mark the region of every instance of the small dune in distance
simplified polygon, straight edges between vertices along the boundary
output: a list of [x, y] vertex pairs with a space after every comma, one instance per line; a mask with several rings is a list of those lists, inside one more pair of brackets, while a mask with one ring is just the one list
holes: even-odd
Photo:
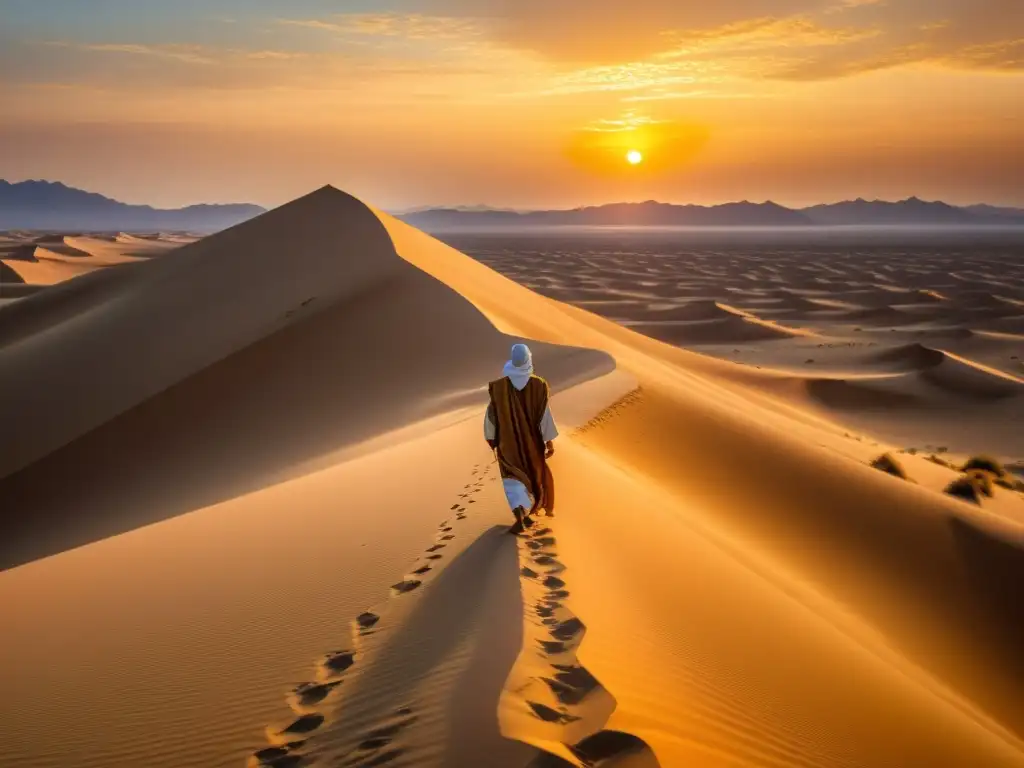
[[[331, 186], [274, 209], [203, 212], [209, 228], [76, 219], [72, 228], [5, 218], [0, 242], [0, 678], [6, 702], [2, 764], [39, 767], [420, 766], [671, 768], [678, 766], [1024, 766], [1024, 244], [1011, 227], [970, 228], [1014, 213], [917, 201], [789, 209], [773, 205], [612, 207], [545, 214], [448, 209], [392, 215]], [[516, 537], [498, 471], [481, 429], [488, 382], [498, 377], [513, 343], [529, 343], [561, 432], [553, 459], [558, 510]], [[863, 234], [843, 229], [897, 209], [938, 230]]]

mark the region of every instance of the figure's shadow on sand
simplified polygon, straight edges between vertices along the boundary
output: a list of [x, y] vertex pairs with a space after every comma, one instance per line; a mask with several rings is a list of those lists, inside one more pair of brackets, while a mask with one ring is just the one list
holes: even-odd
[[[523, 640], [523, 611], [516, 540], [498, 525], [482, 535], [454, 559], [427, 585], [412, 610], [392, 631], [379, 649], [368, 648], [368, 654], [357, 662], [368, 666], [343, 687], [336, 714], [316, 737], [318, 751], [335, 760], [349, 757], [366, 736], [386, 725], [398, 710], [408, 709], [414, 719], [412, 728], [445, 728], [445, 733], [421, 732], [410, 741], [440, 743], [442, 757], [429, 763], [447, 766], [524, 766], [537, 752], [533, 747], [501, 737], [498, 720], [498, 704], [504, 684], [519, 654]], [[397, 753], [404, 750], [401, 734], [387, 748]]]

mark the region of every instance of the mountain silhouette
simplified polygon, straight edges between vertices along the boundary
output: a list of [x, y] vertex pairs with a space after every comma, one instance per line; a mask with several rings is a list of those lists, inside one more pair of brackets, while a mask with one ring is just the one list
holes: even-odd
[[540, 210], [527, 212], [449, 208], [423, 209], [399, 216], [412, 225], [429, 230], [468, 228], [497, 228], [527, 226], [717, 226], [750, 227], [853, 226], [951, 226], [1024, 225], [1024, 210], [979, 205], [968, 208], [956, 207], [943, 202], [929, 202], [913, 197], [899, 202], [854, 200], [799, 209], [790, 209], [769, 201], [759, 204], [746, 201], [712, 206], [666, 204], [654, 201], [639, 203], [618, 203], [565, 210]]
[[31, 181], [11, 183], [0, 179], [0, 229], [26, 229], [75, 231], [146, 231], [173, 230], [205, 233], [224, 229], [263, 213], [264, 209], [256, 205], [242, 204], [218, 205], [195, 205], [177, 209], [158, 209], [144, 205], [129, 205], [98, 194], [69, 187], [59, 182]]
[[941, 201], [929, 202], [913, 197], [897, 202], [856, 200], [827, 205], [817, 205], [803, 210], [816, 224], [833, 225], [901, 225], [910, 224], [969, 225], [979, 223], [980, 216], [966, 209], [955, 207]]
[[[525, 226], [679, 226], [752, 227], [861, 226], [1024, 226], [1024, 209], [979, 204], [962, 207], [913, 197], [896, 202], [861, 199], [794, 209], [769, 201], [762, 203], [743, 201], [710, 206], [669, 204], [651, 200], [638, 203], [617, 203], [557, 210], [510, 210], [481, 205], [419, 208], [400, 213], [398, 218], [427, 231], [485, 228], [513, 228]], [[196, 205], [178, 209], [158, 209], [144, 205], [130, 205], [97, 194], [66, 186], [60, 182], [28, 181], [12, 184], [0, 179], [0, 229], [75, 231], [185, 231], [204, 233], [222, 230], [263, 213], [264, 209], [252, 204]]]

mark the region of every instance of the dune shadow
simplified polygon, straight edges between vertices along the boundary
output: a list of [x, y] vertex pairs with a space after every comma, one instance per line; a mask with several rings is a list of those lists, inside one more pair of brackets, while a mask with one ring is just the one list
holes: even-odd
[[[415, 606], [390, 633], [379, 648], [368, 650], [361, 673], [344, 686], [338, 712], [317, 735], [317, 752], [338, 759], [352, 758], [400, 707], [411, 718], [447, 723], [447, 731], [436, 736], [443, 744], [443, 757], [436, 765], [522, 766], [531, 759], [537, 750], [501, 736], [498, 720], [498, 703], [505, 681], [520, 652], [523, 635], [523, 612], [516, 543], [502, 525], [488, 530], [451, 561], [421, 593]], [[400, 738], [375, 746], [395, 752], [403, 750]], [[439, 702], [445, 713], [428, 711]], [[430, 701], [439, 692], [442, 698]]]
[[[265, 335], [198, 370], [29, 463], [0, 478], [0, 566], [2, 570], [241, 496], [307, 473], [310, 465], [382, 434], [460, 406], [486, 404], [486, 381], [498, 377], [514, 339], [499, 332], [476, 307], [447, 285], [399, 258], [382, 223], [359, 202], [339, 202], [332, 195], [287, 207], [174, 252], [171, 258], [120, 266], [62, 284], [4, 309], [0, 346], [18, 350], [26, 334], [34, 337], [114, 297], [132, 312], [102, 326], [83, 322], [74, 342], [51, 348], [42, 340], [28, 362], [67, 358], [60, 380], [12, 379], [0, 421], [19, 429], [6, 445], [0, 438], [0, 460], [37, 434], [61, 434], [62, 423], [76, 424], [77, 413], [119, 398], [99, 386], [91, 371], [104, 368], [103, 354], [88, 355], [97, 333], [137, 323], [130, 342], [119, 345], [105, 376], [134, 378], [134, 371], [164, 367], [162, 340], [178, 350], [196, 329], [178, 330], [174, 319], [134, 305], [162, 300], [152, 285], [195, 274], [196, 307], [204, 312], [228, 298], [203, 283], [204, 271], [242, 255], [253, 261], [288, 250], [290, 243], [278, 230], [306, 230], [302, 258], [317, 264], [318, 253], [336, 254], [335, 285], [325, 285], [323, 295], [302, 295], [286, 313], [260, 318]], [[555, 389], [609, 372], [616, 366], [608, 354], [581, 348], [531, 342], [538, 367]], [[426, 355], [439, 348], [447, 350], [443, 364], [425, 364]], [[268, 290], [287, 275], [258, 274]], [[444, 397], [469, 389], [471, 394], [454, 405]], [[88, 385], [75, 386], [79, 373]]]
[[1024, 578], [1024, 540], [1013, 540], [984, 529], [977, 524], [955, 517], [949, 522], [982, 623], [980, 634], [987, 641], [979, 646], [978, 652], [988, 656], [988, 664], [996, 663], [1005, 673], [1000, 676], [1001, 690], [987, 690], [988, 700], [983, 702], [996, 718], [1020, 735], [1024, 736], [1024, 709], [1019, 705], [1024, 699]]

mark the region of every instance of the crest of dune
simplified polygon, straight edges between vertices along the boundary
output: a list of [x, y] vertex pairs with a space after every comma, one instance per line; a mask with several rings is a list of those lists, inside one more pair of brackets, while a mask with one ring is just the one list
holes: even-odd
[[[234, 228], [164, 254], [94, 271], [0, 308], [0, 603], [9, 622], [0, 643], [0, 678], [12, 702], [4, 754], [15, 764], [50, 766], [406, 765], [801, 766], [1024, 766], [1024, 602], [1024, 524], [873, 469], [832, 449], [838, 429], [816, 405], [816, 396], [860, 407], [860, 388], [753, 371], [673, 346], [526, 289], [457, 250], [329, 186]], [[529, 342], [562, 432], [554, 459], [559, 512], [526, 540], [500, 534], [510, 517], [480, 428], [487, 387], [517, 341]], [[974, 397], [990, 373], [919, 344], [870, 358], [880, 377], [913, 377], [915, 398], [927, 387]], [[710, 301], [683, 308], [677, 321], [784, 335], [799, 332]], [[998, 382], [1012, 399], [1020, 380]]]

